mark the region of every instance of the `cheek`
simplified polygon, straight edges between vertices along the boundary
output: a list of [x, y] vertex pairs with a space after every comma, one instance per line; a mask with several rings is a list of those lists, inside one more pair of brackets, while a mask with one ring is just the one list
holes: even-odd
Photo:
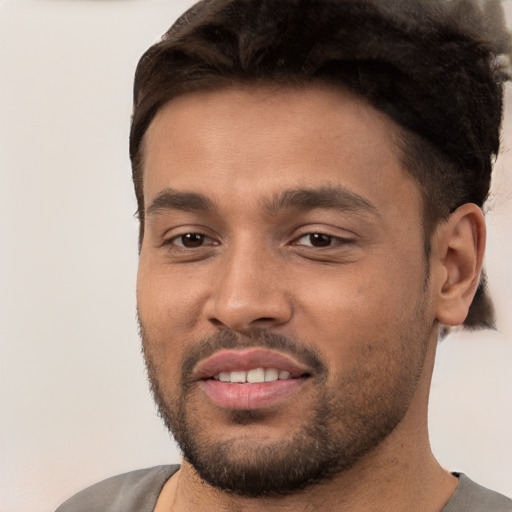
[[139, 268], [137, 283], [137, 308], [139, 319], [144, 331], [143, 339], [145, 355], [150, 360], [155, 372], [162, 387], [169, 390], [173, 389], [180, 374], [181, 364], [186, 348], [191, 343], [187, 334], [193, 330], [199, 316], [197, 301], [194, 296], [194, 286], [188, 286], [186, 281], [174, 279], [164, 271], [158, 272], [148, 268], [142, 259]]
[[297, 315], [297, 331], [303, 333], [305, 338], [318, 345], [328, 360], [335, 358], [339, 368], [345, 368], [352, 364], [368, 351], [367, 357], [374, 357], [376, 351], [393, 349], [393, 343], [399, 343], [397, 336], [404, 336], [404, 331], [413, 330], [418, 322], [418, 305], [424, 298], [425, 265], [421, 258], [415, 257], [407, 263], [405, 258], [400, 260], [390, 260], [385, 264], [377, 265], [375, 261], [369, 261], [363, 265], [341, 268], [322, 277], [317, 276], [306, 281], [303, 277], [296, 295], [301, 314]]
[[185, 332], [194, 327], [198, 320], [200, 312], [201, 292], [193, 271], [185, 272], [177, 272], [164, 265], [155, 265], [141, 257], [137, 279], [137, 306], [139, 315], [143, 320], [145, 324], [154, 334], [162, 334], [173, 337], [175, 332]]
[[361, 327], [374, 324], [385, 325], [389, 322], [393, 323], [396, 319], [409, 316], [422, 293], [424, 276], [419, 268], [414, 272], [377, 272], [373, 269], [364, 267], [357, 270], [347, 268], [334, 273], [323, 280], [317, 277], [310, 280], [302, 280], [301, 290], [297, 291], [297, 301], [302, 304], [302, 308], [308, 310], [312, 315], [314, 310], [319, 318], [318, 328], [356, 323]]

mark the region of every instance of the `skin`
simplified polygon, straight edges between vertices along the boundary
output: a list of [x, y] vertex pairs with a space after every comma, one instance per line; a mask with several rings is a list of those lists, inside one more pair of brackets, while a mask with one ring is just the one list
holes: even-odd
[[[457, 480], [438, 465], [430, 450], [427, 428], [427, 404], [439, 324], [456, 325], [463, 321], [475, 290], [483, 258], [485, 228], [481, 212], [475, 205], [464, 205], [439, 225], [433, 237], [428, 273], [424, 254], [421, 198], [418, 184], [402, 166], [394, 138], [397, 128], [392, 121], [359, 99], [341, 90], [312, 86], [298, 89], [235, 88], [184, 95], [170, 102], [157, 115], [145, 136], [144, 193], [146, 208], [145, 233], [141, 249], [137, 291], [139, 317], [145, 331], [145, 349], [170, 408], [181, 389], [181, 366], [184, 356], [203, 338], [227, 329], [241, 334], [262, 330], [301, 340], [320, 354], [328, 369], [324, 387], [311, 380], [297, 393], [290, 395], [255, 420], [242, 425], [234, 423], [228, 411], [213, 404], [199, 386], [192, 387], [186, 403], [191, 426], [201, 433], [204, 447], [211, 440], [233, 440], [242, 458], [262, 445], [277, 446], [309, 420], [323, 393], [340, 394], [358, 410], [374, 410], [381, 396], [387, 407], [401, 411], [401, 420], [388, 435], [353, 464], [330, 479], [290, 495], [265, 499], [247, 498], [221, 492], [204, 483], [187, 461], [161, 492], [156, 512], [198, 510], [349, 510], [440, 511], [456, 487]], [[300, 188], [310, 190], [341, 189], [362, 200], [344, 208], [268, 208], [268, 203], [284, 192]], [[182, 210], [165, 206], [153, 207], [156, 199], [167, 191], [203, 194], [216, 208]], [[198, 247], [183, 247], [183, 234], [201, 233], [207, 236]], [[350, 415], [331, 427], [333, 437], [343, 439]], [[312, 247], [311, 232], [329, 236], [329, 247]]]

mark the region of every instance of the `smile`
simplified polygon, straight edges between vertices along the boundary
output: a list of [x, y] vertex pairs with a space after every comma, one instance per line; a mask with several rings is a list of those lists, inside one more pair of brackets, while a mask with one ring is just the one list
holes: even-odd
[[218, 406], [228, 409], [249, 410], [265, 408], [274, 405], [284, 399], [304, 385], [311, 375], [311, 371], [304, 365], [300, 363], [290, 356], [277, 352], [256, 348], [241, 350], [224, 350], [210, 357], [199, 364], [194, 372], [196, 379], [200, 381], [201, 388], [212, 402]]
[[287, 371], [274, 368], [257, 368], [246, 371], [242, 370], [227, 372], [220, 372], [212, 377], [215, 380], [223, 382], [240, 383], [247, 383], [251, 384], [255, 383], [272, 382], [279, 380], [287, 380], [300, 377], [301, 376], [293, 376]]

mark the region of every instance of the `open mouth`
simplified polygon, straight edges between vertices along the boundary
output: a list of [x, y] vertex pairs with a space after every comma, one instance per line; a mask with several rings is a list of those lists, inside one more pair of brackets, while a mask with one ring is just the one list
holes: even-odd
[[246, 371], [242, 370], [226, 371], [220, 372], [212, 376], [211, 379], [222, 382], [233, 383], [247, 383], [252, 384], [257, 383], [274, 382], [280, 380], [289, 380], [309, 376], [306, 374], [299, 374], [293, 375], [288, 371], [275, 368], [257, 368]]
[[309, 368], [289, 355], [273, 351], [257, 348], [252, 348], [241, 350], [222, 350], [198, 364], [194, 372], [195, 378], [200, 381], [201, 387], [210, 401], [224, 409], [250, 410], [266, 408], [280, 403], [307, 383], [312, 375]]

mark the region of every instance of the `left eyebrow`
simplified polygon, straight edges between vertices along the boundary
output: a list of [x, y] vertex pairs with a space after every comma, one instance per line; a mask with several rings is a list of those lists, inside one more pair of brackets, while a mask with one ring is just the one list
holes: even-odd
[[329, 209], [342, 211], [366, 213], [376, 217], [380, 216], [376, 207], [369, 201], [358, 194], [342, 186], [338, 185], [318, 188], [300, 188], [288, 190], [276, 194], [271, 201], [264, 202], [264, 207], [272, 214], [276, 214], [282, 210], [295, 210], [300, 212], [309, 211], [315, 209]]

